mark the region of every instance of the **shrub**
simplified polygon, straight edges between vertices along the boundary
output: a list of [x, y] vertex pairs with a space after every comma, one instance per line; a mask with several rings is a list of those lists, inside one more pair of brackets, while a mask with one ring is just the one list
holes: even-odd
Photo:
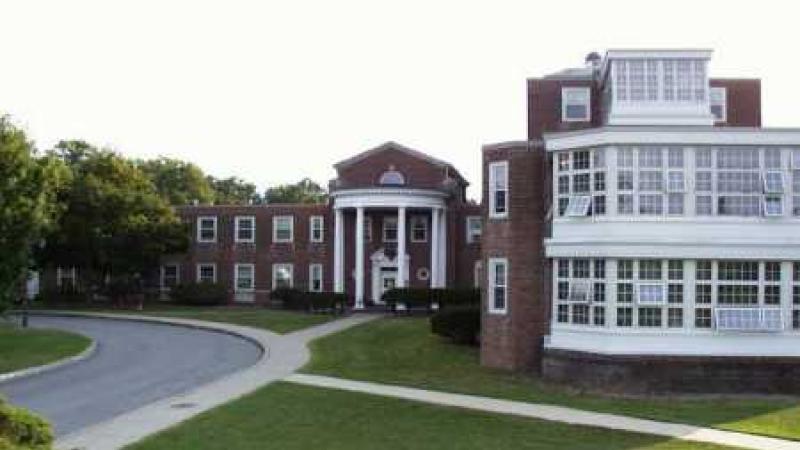
[[276, 288], [270, 292], [270, 298], [273, 302], [278, 301], [284, 309], [297, 310], [303, 310], [307, 309], [307, 305], [303, 301], [301, 296], [302, 292], [294, 288]]
[[74, 288], [64, 287], [63, 288], [47, 289], [40, 292], [34, 300], [35, 301], [40, 301], [47, 304], [75, 304], [87, 302], [88, 296], [84, 293]]
[[450, 307], [439, 311], [431, 317], [431, 329], [433, 333], [450, 339], [457, 344], [466, 345], [477, 345], [480, 329], [480, 307], [476, 305], [464, 306]]
[[390, 309], [394, 309], [398, 303], [403, 303], [407, 308], [414, 309], [419, 308], [432, 309], [432, 305], [435, 304], [441, 309], [457, 306], [480, 305], [480, 290], [472, 288], [396, 288], [385, 292], [382, 299]]
[[54, 437], [51, 427], [46, 421], [38, 416], [23, 409], [10, 405], [0, 398], [0, 449], [19, 450], [51, 450]]
[[216, 283], [202, 282], [204, 283], [184, 283], [173, 287], [171, 291], [171, 298], [177, 303], [186, 305], [201, 306], [212, 306], [225, 304], [228, 300], [228, 291], [223, 285]]
[[292, 288], [280, 288], [270, 292], [270, 299], [280, 301], [283, 308], [293, 310], [309, 311], [320, 310], [324, 310], [334, 312], [344, 311], [347, 299], [346, 295], [342, 293], [326, 292], [305, 292]]

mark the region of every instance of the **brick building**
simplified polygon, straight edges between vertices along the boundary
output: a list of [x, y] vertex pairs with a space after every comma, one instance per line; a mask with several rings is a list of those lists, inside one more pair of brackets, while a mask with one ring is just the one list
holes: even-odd
[[474, 286], [480, 267], [481, 210], [479, 206], [466, 200], [467, 182], [452, 165], [398, 144], [390, 142], [336, 164], [337, 178], [330, 182], [330, 203], [322, 205], [189, 206], [179, 208], [179, 213], [191, 227], [192, 240], [188, 254], [164, 258], [159, 284], [165, 288], [181, 281], [216, 281], [231, 288], [231, 303], [264, 302], [271, 290], [280, 287], [293, 287], [306, 290], [347, 292], [355, 309], [381, 303], [381, 293], [392, 287]]
[[800, 130], [761, 128], [760, 80], [708, 78], [709, 50], [610, 50], [603, 56], [590, 54], [584, 66], [528, 81], [528, 140], [487, 145], [483, 149], [485, 205], [483, 253], [487, 275], [481, 357], [484, 364], [512, 369], [533, 368], [548, 378], [583, 386], [624, 391], [684, 390], [741, 392], [745, 390], [799, 392], [800, 258]]

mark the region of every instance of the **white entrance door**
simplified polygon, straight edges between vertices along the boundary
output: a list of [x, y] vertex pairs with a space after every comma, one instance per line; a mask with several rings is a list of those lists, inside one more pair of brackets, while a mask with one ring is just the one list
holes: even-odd
[[397, 271], [382, 271], [380, 279], [380, 289], [381, 299], [383, 295], [386, 291], [393, 289], [396, 285], [397, 279]]

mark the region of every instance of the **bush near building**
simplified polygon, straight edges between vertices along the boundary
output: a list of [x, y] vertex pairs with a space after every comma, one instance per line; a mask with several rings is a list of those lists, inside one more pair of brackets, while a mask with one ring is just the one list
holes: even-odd
[[402, 304], [408, 309], [425, 309], [429, 310], [440, 309], [457, 306], [476, 305], [480, 303], [480, 290], [473, 288], [395, 288], [385, 292], [382, 298], [390, 310], [396, 310], [398, 304]]
[[172, 288], [171, 293], [171, 297], [176, 303], [195, 306], [214, 306], [226, 304], [228, 300], [228, 292], [226, 287], [218, 283], [212, 283], [204, 282], [202, 283], [186, 283], [180, 284]]
[[435, 334], [451, 339], [454, 343], [464, 345], [477, 345], [479, 340], [480, 328], [481, 324], [480, 317], [480, 309], [479, 305], [469, 305], [446, 308], [438, 312], [431, 317], [431, 331]]
[[270, 294], [270, 300], [279, 302], [282, 308], [291, 310], [315, 312], [330, 312], [336, 314], [344, 312], [345, 306], [347, 301], [347, 297], [345, 293], [323, 292], [306, 292], [292, 288], [279, 288], [274, 290]]
[[54, 437], [52, 428], [45, 420], [36, 415], [21, 408], [10, 405], [0, 397], [0, 449], [5, 450], [51, 450]]

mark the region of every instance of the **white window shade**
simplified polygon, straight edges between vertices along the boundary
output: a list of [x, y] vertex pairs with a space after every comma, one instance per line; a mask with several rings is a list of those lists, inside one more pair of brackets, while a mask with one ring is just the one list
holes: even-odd
[[782, 172], [776, 172], [772, 171], [766, 173], [763, 180], [764, 184], [764, 189], [765, 193], [772, 194], [784, 194], [784, 180]]
[[574, 281], [570, 283], [569, 294], [569, 301], [573, 303], [588, 303], [590, 298], [590, 282], [578, 282]]
[[645, 283], [640, 283], [637, 287], [637, 303], [641, 305], [661, 305], [665, 303], [665, 288], [663, 284]]
[[721, 331], [760, 331], [773, 332], [783, 330], [783, 315], [781, 310], [777, 308], [718, 308], [715, 310], [716, 328]]

